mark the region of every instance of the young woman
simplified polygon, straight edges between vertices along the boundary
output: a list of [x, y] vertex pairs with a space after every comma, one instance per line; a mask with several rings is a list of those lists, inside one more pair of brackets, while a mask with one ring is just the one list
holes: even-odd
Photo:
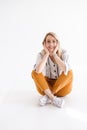
[[34, 66], [34, 70], [32, 72], [32, 77], [35, 83], [37, 89], [40, 94], [43, 95], [39, 100], [39, 104], [42, 106], [43, 106], [50, 103], [60, 108], [61, 107], [63, 106], [64, 102], [63, 98], [61, 97], [65, 96], [70, 93], [72, 89], [73, 75], [72, 69], [70, 68], [69, 61], [69, 57], [66, 51], [67, 50], [65, 50], [61, 48], [59, 40], [56, 34], [52, 32], [48, 32], [50, 33], [47, 33], [42, 43], [43, 45], [43, 49], [42, 51], [38, 53], [36, 63]]

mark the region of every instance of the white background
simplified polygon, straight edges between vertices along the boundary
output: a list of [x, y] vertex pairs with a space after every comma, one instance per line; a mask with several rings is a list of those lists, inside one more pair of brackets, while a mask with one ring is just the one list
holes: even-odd
[[[86, 84], [87, 70], [86, 54], [87, 55], [87, 25], [87, 4], [86, 0], [43, 0], [45, 1], [40, 0], [34, 1], [36, 0], [0, 0], [0, 123], [1, 121], [0, 128], [1, 130], [5, 130], [9, 129], [14, 130], [30, 129], [34, 130], [35, 129], [51, 129], [55, 128], [56, 129], [60, 128], [61, 130], [66, 129], [71, 129], [73, 130], [78, 128], [82, 130], [82, 129], [87, 130], [87, 107], [86, 94], [87, 88]], [[37, 53], [42, 49], [42, 42], [44, 37], [46, 33], [51, 32], [55, 32], [59, 36], [62, 47], [68, 50], [69, 55], [70, 53], [71, 64], [74, 74], [73, 92], [69, 97], [65, 99], [67, 103], [66, 102], [66, 107], [62, 110], [58, 110], [58, 108], [51, 107], [49, 106], [45, 108], [40, 108], [37, 106], [38, 94], [36, 90], [35, 86], [31, 77], [31, 72], [33, 68], [36, 58]], [[46, 121], [43, 128], [44, 119]], [[36, 121], [35, 125], [33, 125], [33, 121]], [[46, 112], [46, 120], [44, 115]], [[67, 125], [66, 119], [69, 123]]]

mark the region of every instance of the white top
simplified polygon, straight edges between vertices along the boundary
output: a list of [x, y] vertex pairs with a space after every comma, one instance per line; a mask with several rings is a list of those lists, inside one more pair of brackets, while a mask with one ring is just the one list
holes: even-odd
[[[48, 57], [46, 64], [43, 70], [42, 71], [43, 75], [49, 77], [47, 78], [56, 79], [61, 75], [62, 71], [60, 67], [59, 68], [58, 64], [54, 63], [51, 59], [52, 58]], [[69, 64], [69, 55], [68, 55], [66, 50], [62, 50], [62, 59], [61, 60], [65, 63], [66, 67], [66, 71], [64, 73], [66, 76], [68, 72], [71, 68]], [[34, 70], [35, 70], [37, 65], [39, 64], [42, 59], [43, 58], [41, 53], [38, 53], [35, 65], [34, 66]]]

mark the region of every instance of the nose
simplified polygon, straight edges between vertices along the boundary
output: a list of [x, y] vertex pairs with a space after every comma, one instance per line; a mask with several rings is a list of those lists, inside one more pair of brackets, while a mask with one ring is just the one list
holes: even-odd
[[53, 43], [54, 42], [50, 41], [50, 45], [53, 45]]
[[51, 42], [49, 46], [52, 47], [54, 46], [53, 42]]

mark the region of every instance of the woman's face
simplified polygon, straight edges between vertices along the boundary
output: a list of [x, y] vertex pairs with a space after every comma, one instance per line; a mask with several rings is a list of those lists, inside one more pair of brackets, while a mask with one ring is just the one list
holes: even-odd
[[49, 35], [46, 37], [46, 42], [45, 43], [46, 47], [50, 53], [52, 53], [57, 45], [57, 41], [53, 36]]

